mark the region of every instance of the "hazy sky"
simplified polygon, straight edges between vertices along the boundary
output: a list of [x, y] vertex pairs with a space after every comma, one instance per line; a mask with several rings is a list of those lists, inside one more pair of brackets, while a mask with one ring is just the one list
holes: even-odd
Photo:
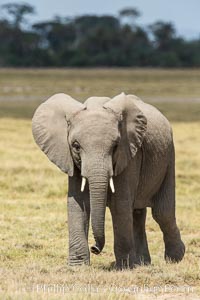
[[[146, 25], [152, 23], [157, 20], [172, 21], [177, 29], [178, 33], [188, 38], [199, 37], [200, 35], [200, 0], [133, 0], [63, 0], [25, 0], [23, 1], [35, 6], [38, 14], [30, 19], [34, 22], [49, 19], [56, 15], [65, 16], [71, 16], [85, 14], [109, 14], [116, 15], [119, 10], [125, 7], [136, 7], [141, 11], [142, 15], [138, 20], [138, 24]], [[12, 2], [20, 3], [22, 1], [9, 0], [11, 1], [0, 0], [0, 5], [5, 3]]]

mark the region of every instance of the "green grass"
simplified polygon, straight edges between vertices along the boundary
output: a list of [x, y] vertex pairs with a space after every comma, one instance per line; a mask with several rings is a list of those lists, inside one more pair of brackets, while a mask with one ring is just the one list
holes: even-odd
[[[0, 212], [0, 299], [94, 299], [141, 299], [145, 292], [141, 295], [126, 292], [122, 289], [137, 286], [141, 288], [147, 287], [168, 288], [168, 291], [158, 290], [158, 294], [146, 293], [146, 299], [165, 299], [169, 298], [176, 299], [196, 299], [200, 293], [200, 238], [199, 234], [200, 222], [200, 134], [199, 103], [190, 100], [196, 97], [200, 88], [196, 83], [196, 77], [199, 81], [200, 71], [195, 70], [191, 73], [184, 71], [120, 70], [39, 70], [0, 70], [0, 97], [5, 97], [7, 101], [0, 102]], [[147, 228], [147, 234], [152, 261], [152, 265], [147, 267], [143, 266], [136, 269], [119, 272], [112, 270], [112, 262], [114, 262], [112, 225], [109, 210], [106, 217], [106, 244], [102, 254], [98, 256], [91, 256], [91, 267], [70, 268], [67, 266], [68, 246], [66, 195], [67, 191], [67, 176], [57, 169], [36, 146], [32, 138], [30, 117], [36, 106], [44, 97], [59, 91], [67, 92], [80, 99], [85, 99], [88, 95], [103, 94], [112, 96], [127, 87], [126, 92], [134, 93], [132, 86], [142, 86], [140, 95], [156, 97], [156, 106], [168, 116], [172, 122], [176, 149], [177, 198], [177, 221], [186, 245], [186, 254], [182, 262], [178, 264], [165, 264], [163, 257], [164, 247], [160, 230], [158, 226], [153, 220], [148, 209]], [[167, 84], [174, 81], [173, 76], [177, 76], [176, 81], [184, 85], [184, 90], [190, 90], [191, 83], [194, 89], [190, 99], [188, 94], [186, 101], [180, 102], [181, 89], [173, 90], [168, 89], [169, 94], [164, 96], [154, 91], [153, 87], [158, 86], [160, 91], [167, 90]], [[26, 92], [29, 102], [14, 99], [14, 93], [4, 96], [2, 91], [6, 84], [15, 85], [31, 86], [33, 90]], [[60, 292], [56, 294], [52, 289], [55, 284], [58, 289], [64, 286], [66, 293]], [[82, 85], [84, 92], [88, 86], [87, 94], [78, 90], [72, 92], [76, 85]], [[193, 286], [193, 292], [180, 291], [182, 286]], [[25, 92], [19, 92], [19, 99], [24, 99]], [[90, 233], [89, 244], [93, 243], [93, 238]], [[168, 98], [177, 100], [171, 103], [165, 99]], [[33, 102], [32, 96], [37, 97]], [[158, 84], [158, 77], [162, 78]], [[66, 82], [66, 89], [62, 88]], [[175, 291], [177, 285], [180, 290]], [[44, 288], [49, 289], [44, 293]], [[145, 79], [148, 84], [144, 85]]]
[[5, 97], [24, 98], [28, 97], [32, 99], [36, 98], [45, 97], [57, 92], [65, 92], [79, 99], [87, 97], [94, 94], [98, 96], [104, 95], [108, 96], [112, 96], [121, 92], [132, 93], [142, 97], [153, 98], [175, 98], [194, 99], [199, 98], [200, 92], [200, 70], [190, 69], [185, 70], [139, 69], [61, 69], [28, 69], [24, 70], [12, 69], [0, 69], [0, 96]]
[[46, 99], [54, 93], [63, 92], [71, 95], [78, 100], [83, 101], [92, 95], [101, 96], [108, 96], [112, 97], [123, 91], [128, 94], [135, 94], [148, 102], [152, 103], [165, 113], [168, 118], [173, 121], [181, 121], [185, 122], [192, 121], [198, 121], [200, 113], [200, 70], [158, 70], [146, 69], [142, 70], [124, 69], [91, 69], [87, 70], [83, 69], [65, 69], [61, 70], [55, 69], [46, 70], [42, 69], [29, 70], [7, 69], [0, 69], [0, 117], [21, 118], [30, 119], [39, 103]]

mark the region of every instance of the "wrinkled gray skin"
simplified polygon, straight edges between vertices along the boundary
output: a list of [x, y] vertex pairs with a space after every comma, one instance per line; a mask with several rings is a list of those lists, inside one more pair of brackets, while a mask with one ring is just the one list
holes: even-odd
[[[165, 246], [165, 259], [177, 262], [183, 258], [185, 250], [175, 219], [175, 175], [174, 148], [171, 128], [168, 121], [156, 108], [143, 102], [135, 96], [121, 94], [112, 99], [104, 97], [91, 97], [83, 104], [64, 94], [55, 95], [42, 104], [35, 113], [33, 120], [33, 134], [36, 142], [52, 162], [56, 164], [61, 170], [69, 175], [68, 208], [69, 240], [69, 265], [89, 264], [90, 258], [88, 243], [88, 232], [90, 215], [95, 244], [90, 251], [98, 255], [102, 250], [105, 243], [104, 225], [106, 205], [110, 208], [113, 222], [114, 234], [114, 249], [116, 260], [116, 267], [120, 269], [127, 267], [131, 268], [138, 264], [149, 264], [151, 260], [148, 248], [145, 230], [146, 207], [151, 207], [153, 217], [162, 229]], [[85, 188], [81, 193], [81, 184], [83, 176], [87, 181]], [[109, 181], [113, 177], [115, 192], [111, 192]]]

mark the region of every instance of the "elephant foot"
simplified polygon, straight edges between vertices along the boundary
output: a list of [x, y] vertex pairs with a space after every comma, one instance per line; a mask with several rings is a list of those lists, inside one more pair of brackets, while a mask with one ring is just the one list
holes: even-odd
[[146, 265], [144, 266], [152, 264], [151, 263], [151, 257], [148, 255], [140, 255], [136, 256], [136, 257], [134, 261], [134, 264], [137, 265], [141, 266]]
[[184, 256], [185, 252], [185, 247], [184, 243], [180, 240], [181, 241], [171, 242], [167, 242], [165, 245], [165, 259], [167, 262], [171, 262], [176, 263], [181, 261]]
[[84, 260], [81, 256], [79, 257], [75, 256], [77, 257], [70, 257], [68, 261], [68, 265], [74, 267], [84, 265], [90, 265], [90, 260], [87, 258], [88, 259], [84, 258]]
[[118, 270], [131, 269], [135, 268], [136, 265], [135, 264], [133, 260], [129, 258], [124, 259], [124, 258], [120, 259], [117, 259], [115, 265], [115, 269]]

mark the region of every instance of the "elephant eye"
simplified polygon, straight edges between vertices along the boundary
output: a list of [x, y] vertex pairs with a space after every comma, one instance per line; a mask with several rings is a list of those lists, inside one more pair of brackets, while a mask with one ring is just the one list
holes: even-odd
[[115, 153], [118, 147], [118, 145], [119, 144], [115, 143], [113, 149], [113, 153]]
[[116, 140], [114, 142], [114, 147], [119, 145], [120, 141], [120, 136], [118, 136]]
[[118, 147], [119, 143], [118, 141], [115, 141], [113, 145], [113, 154], [115, 152]]
[[80, 148], [80, 144], [76, 141], [72, 143], [72, 145], [73, 149], [77, 152], [79, 152], [81, 147]]

